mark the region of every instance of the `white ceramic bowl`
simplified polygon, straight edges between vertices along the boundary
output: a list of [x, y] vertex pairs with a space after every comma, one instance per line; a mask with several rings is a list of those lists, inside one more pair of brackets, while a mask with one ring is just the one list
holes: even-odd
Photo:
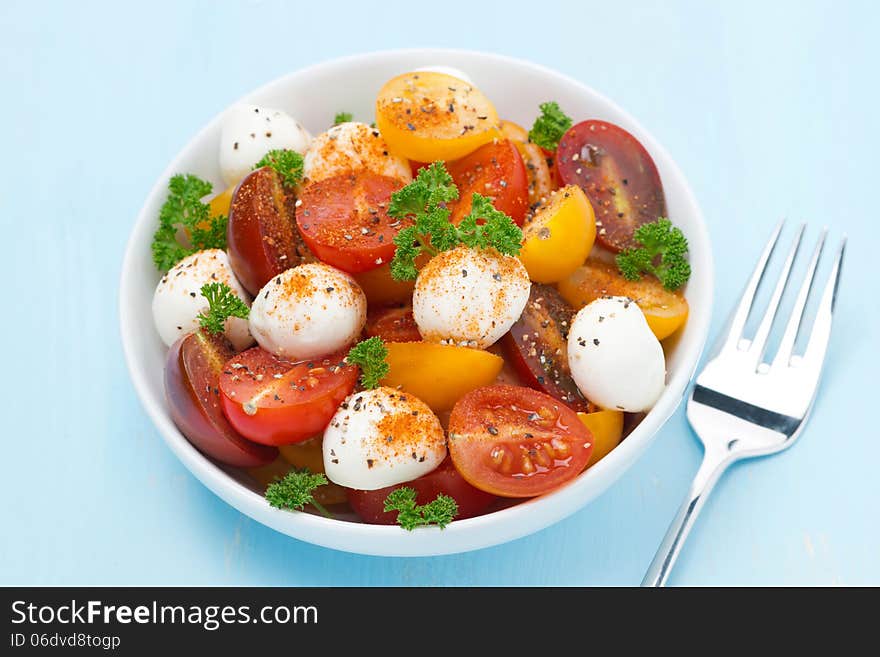
[[424, 556], [461, 552], [499, 544], [535, 532], [573, 513], [601, 493], [634, 463], [678, 406], [706, 341], [712, 303], [713, 271], [709, 237], [698, 206], [685, 179], [667, 152], [627, 113], [581, 82], [528, 62], [477, 52], [417, 49], [374, 53], [334, 60], [287, 75], [264, 86], [239, 100], [287, 110], [314, 134], [324, 131], [338, 110], [352, 111], [357, 119], [371, 120], [375, 95], [385, 81], [398, 74], [423, 66], [448, 65], [464, 70], [494, 103], [502, 117], [529, 126], [541, 101], [556, 100], [576, 122], [589, 118], [604, 119], [623, 126], [641, 141], [655, 160], [663, 182], [670, 217], [688, 236], [693, 274], [687, 290], [691, 316], [683, 332], [667, 351], [668, 384], [658, 403], [635, 430], [603, 460], [557, 492], [479, 517], [454, 522], [444, 530], [424, 528], [409, 533], [397, 527], [328, 519], [307, 513], [281, 511], [270, 507], [246, 477], [217, 465], [192, 447], [172, 422], [164, 398], [162, 373], [166, 349], [153, 328], [151, 298], [159, 276], [151, 260], [150, 243], [171, 174], [192, 172], [223, 188], [218, 163], [219, 115], [194, 137], [163, 173], [150, 192], [134, 226], [125, 255], [120, 284], [121, 333], [127, 363], [134, 386], [146, 410], [172, 451], [200, 481], [233, 507], [264, 524], [293, 537], [330, 548], [365, 554], [392, 556]]

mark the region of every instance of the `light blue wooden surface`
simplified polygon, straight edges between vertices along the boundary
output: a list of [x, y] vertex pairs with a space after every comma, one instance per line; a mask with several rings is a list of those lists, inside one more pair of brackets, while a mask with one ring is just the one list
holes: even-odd
[[293, 69], [340, 55], [385, 48], [426, 45], [483, 49], [534, 60], [581, 79], [620, 103], [664, 144], [688, 176], [710, 226], [717, 265], [715, 334], [773, 223], [782, 216], [811, 221], [810, 239], [825, 222], [835, 240], [848, 232], [850, 244], [825, 383], [803, 440], [783, 455], [738, 466], [722, 481], [693, 533], [671, 581], [675, 584], [880, 584], [880, 436], [876, 422], [880, 308], [877, 299], [878, 225], [878, 5], [867, 2], [528, 2], [499, 9], [483, 2], [249, 2], [49, 3], [5, 0], [0, 6], [0, 223], [3, 229], [4, 308], [0, 480], [0, 584], [222, 584], [307, 585], [638, 584], [698, 464], [700, 453], [680, 409], [641, 461], [595, 503], [548, 530], [510, 544], [459, 556], [405, 560], [359, 557], [302, 544], [256, 524], [215, 498], [178, 463], [146, 418], [127, 379], [118, 333], [116, 292], [123, 247], [134, 218], [156, 176], [203, 123], [244, 92]]

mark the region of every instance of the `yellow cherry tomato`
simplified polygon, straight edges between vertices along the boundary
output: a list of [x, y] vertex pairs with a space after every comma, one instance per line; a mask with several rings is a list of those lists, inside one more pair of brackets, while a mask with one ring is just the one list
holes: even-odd
[[386, 361], [390, 368], [387, 376], [381, 380], [382, 385], [393, 387], [400, 386], [402, 390], [410, 393], [422, 400], [436, 412], [448, 411], [466, 392], [493, 383], [504, 365], [503, 358], [489, 352], [470, 348], [421, 342], [399, 343], [386, 343], [388, 351]]
[[238, 184], [236, 182], [214, 197], [209, 203], [210, 213], [212, 217], [223, 215], [228, 216], [233, 194]]
[[392, 152], [419, 162], [458, 159], [500, 136], [498, 115], [491, 102], [475, 87], [457, 78], [445, 74], [429, 72], [414, 72], [397, 76], [386, 83], [379, 92], [376, 103], [376, 125]]
[[523, 143], [528, 142], [528, 131], [520, 125], [512, 121], [507, 120], [503, 120], [500, 125], [500, 129], [503, 137], [517, 143]]
[[676, 332], [687, 320], [689, 309], [688, 303], [681, 293], [667, 291], [658, 280], [652, 276], [646, 275], [636, 281], [627, 280], [620, 273], [616, 266], [590, 257], [583, 265], [575, 270], [570, 276], [559, 282], [557, 287], [564, 298], [577, 309], [603, 296], [625, 296], [634, 300], [645, 315], [648, 325], [659, 341]]
[[371, 307], [411, 301], [414, 287], [414, 281], [397, 281], [391, 277], [389, 262], [373, 269], [352, 275], [363, 291]]
[[590, 413], [579, 412], [578, 416], [585, 426], [591, 431], [593, 438], [593, 451], [587, 467], [591, 466], [603, 458], [615, 447], [620, 443], [622, 437], [624, 417], [624, 412], [613, 410], [603, 410]]
[[523, 227], [523, 245], [519, 257], [534, 282], [553, 283], [566, 278], [582, 264], [592, 248], [596, 233], [595, 217], [592, 206], [579, 186], [569, 185], [553, 193], [545, 205], [539, 208]]
[[297, 468], [307, 468], [312, 472], [325, 472], [323, 458], [322, 437], [318, 436], [299, 443], [284, 445], [282, 450], [280, 445], [279, 450], [286, 461]]

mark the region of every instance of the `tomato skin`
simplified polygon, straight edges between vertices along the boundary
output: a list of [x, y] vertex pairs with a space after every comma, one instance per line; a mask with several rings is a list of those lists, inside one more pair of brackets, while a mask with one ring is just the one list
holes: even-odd
[[212, 336], [199, 330], [182, 337], [171, 346], [167, 355], [164, 373], [165, 393], [172, 420], [188, 440], [204, 454], [226, 464], [239, 467], [257, 467], [272, 462], [277, 456], [278, 449], [254, 443], [244, 438], [232, 427], [223, 414], [219, 392], [219, 376], [223, 363], [235, 353], [230, 343], [222, 336]]
[[448, 456], [437, 469], [412, 481], [390, 487], [369, 491], [347, 489], [348, 503], [363, 521], [370, 524], [391, 525], [396, 524], [398, 512], [384, 512], [384, 504], [387, 497], [393, 490], [405, 487], [413, 488], [417, 493], [416, 504], [423, 505], [435, 500], [440, 493], [454, 498], [458, 505], [458, 513], [454, 519], [459, 520], [480, 515], [497, 497], [476, 488], [468, 483], [454, 467]]
[[315, 259], [306, 246], [293, 221], [295, 198], [284, 190], [277, 173], [269, 167], [263, 167], [248, 174], [239, 184], [232, 195], [227, 232], [228, 250], [231, 266], [236, 276], [248, 292], [255, 296], [264, 285], [275, 276], [292, 267]]
[[493, 385], [472, 391], [458, 401], [452, 411], [449, 422], [449, 452], [455, 467], [470, 484], [482, 490], [503, 497], [532, 497], [552, 491], [580, 474], [588, 464], [593, 448], [591, 433], [572, 410], [554, 398], [540, 392], [519, 386]]
[[473, 192], [490, 197], [495, 208], [509, 215], [521, 227], [528, 211], [528, 179], [523, 159], [513, 142], [509, 140], [502, 140], [495, 143], [485, 144], [464, 158], [448, 163], [447, 168], [459, 190], [460, 198], [449, 206], [452, 208], [451, 221], [457, 224], [470, 212]]
[[220, 378], [221, 401], [224, 414], [235, 429], [250, 440], [267, 445], [283, 445], [304, 441], [322, 432], [342, 401], [353, 391], [358, 375], [356, 366], [342, 365], [343, 353], [307, 362], [291, 362], [275, 356], [259, 347], [254, 347], [230, 359], [224, 366]]
[[576, 124], [562, 136], [556, 154], [556, 166], [563, 184], [578, 184], [587, 195], [594, 209], [598, 228], [597, 239], [607, 248], [616, 251], [635, 246], [632, 233], [642, 224], [654, 221], [667, 214], [662, 184], [653, 160], [641, 143], [632, 135], [619, 126], [599, 120], [590, 120]]
[[412, 306], [407, 303], [393, 306], [368, 310], [367, 319], [364, 331], [366, 337], [379, 337], [385, 342], [418, 342], [422, 339], [412, 313]]
[[576, 311], [566, 302], [555, 288], [548, 285], [532, 284], [529, 301], [520, 317], [503, 339], [503, 344], [507, 357], [525, 384], [561, 401], [573, 410], [588, 413], [598, 408], [583, 396], [571, 376], [567, 356], [567, 343], [568, 329]]
[[296, 223], [308, 247], [322, 261], [349, 273], [358, 273], [370, 270], [390, 261], [396, 249], [393, 240], [399, 230], [409, 224], [409, 220], [398, 220], [388, 216], [387, 209], [391, 195], [403, 186], [400, 180], [366, 171], [344, 173], [307, 185], [300, 195], [301, 203], [296, 211]]

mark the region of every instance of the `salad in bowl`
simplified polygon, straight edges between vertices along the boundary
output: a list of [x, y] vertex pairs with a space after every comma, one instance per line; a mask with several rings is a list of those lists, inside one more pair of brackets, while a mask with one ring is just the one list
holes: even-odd
[[619, 450], [668, 390], [667, 354], [689, 325], [688, 282], [692, 275], [688, 236], [668, 206], [660, 172], [646, 146], [622, 125], [580, 112], [549, 96], [527, 108], [532, 120], [518, 124], [461, 69], [435, 66], [406, 68], [373, 87], [371, 111], [360, 115], [341, 105], [317, 128], [282, 106], [239, 102], [219, 117], [214, 151], [222, 185], [211, 184], [212, 171], [178, 170], [167, 179], [154, 220], [150, 254], [158, 279], [151, 298], [152, 323], [165, 351], [161, 377], [166, 415], [195, 453], [248, 487], [249, 505], [263, 504], [262, 515], [309, 517], [308, 521], [383, 526], [401, 541], [432, 526], [438, 543], [458, 526], [548, 498], [570, 486]]

